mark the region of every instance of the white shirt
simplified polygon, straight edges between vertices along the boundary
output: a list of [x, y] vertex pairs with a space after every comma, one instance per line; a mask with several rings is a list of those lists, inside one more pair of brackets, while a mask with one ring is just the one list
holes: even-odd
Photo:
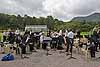
[[19, 34], [19, 30], [16, 30], [15, 33], [16, 34], [18, 35]]
[[41, 35], [40, 38], [40, 43], [43, 43], [44, 37], [44, 35]]
[[65, 38], [68, 34], [68, 31], [66, 29], [65, 36]]
[[59, 31], [59, 36], [62, 35], [62, 30]]
[[8, 34], [5, 32], [3, 32], [3, 36], [6, 36]]
[[70, 38], [74, 38], [74, 33], [71, 31], [70, 31], [67, 36]]
[[30, 38], [30, 36], [28, 36], [26, 40], [26, 44]]

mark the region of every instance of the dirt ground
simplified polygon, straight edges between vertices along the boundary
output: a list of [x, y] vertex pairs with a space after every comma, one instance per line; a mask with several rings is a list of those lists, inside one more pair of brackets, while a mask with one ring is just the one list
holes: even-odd
[[[77, 58], [75, 59], [69, 59], [70, 56], [66, 56], [66, 54], [62, 52], [63, 53], [59, 53], [59, 50], [55, 51], [51, 51], [48, 53], [52, 54], [47, 56], [45, 51], [41, 50], [36, 51], [38, 52], [34, 52], [31, 54], [26, 55], [30, 57], [28, 58], [21, 59], [20, 56], [16, 56], [14, 61], [5, 61], [7, 62], [3, 61], [0, 61], [0, 67], [100, 67], [100, 60], [99, 55], [100, 57], [100, 52], [96, 53], [96, 58], [94, 59], [85, 59], [84, 56], [76, 53], [73, 54], [73, 57]], [[1, 54], [0, 54], [0, 60], [2, 57], [3, 56], [5, 55]]]

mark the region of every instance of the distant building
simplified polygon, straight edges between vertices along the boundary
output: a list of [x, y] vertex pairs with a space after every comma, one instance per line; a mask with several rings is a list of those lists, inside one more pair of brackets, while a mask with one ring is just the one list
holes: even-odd
[[25, 27], [25, 31], [26, 30], [34, 32], [47, 31], [48, 30], [47, 25], [28, 25]]

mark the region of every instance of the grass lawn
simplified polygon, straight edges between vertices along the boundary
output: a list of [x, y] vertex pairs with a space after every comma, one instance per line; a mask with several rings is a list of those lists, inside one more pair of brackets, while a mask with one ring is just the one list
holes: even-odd
[[3, 35], [0, 31], [0, 41], [3, 41]]
[[91, 35], [93, 33], [89, 32], [81, 32], [80, 35]]

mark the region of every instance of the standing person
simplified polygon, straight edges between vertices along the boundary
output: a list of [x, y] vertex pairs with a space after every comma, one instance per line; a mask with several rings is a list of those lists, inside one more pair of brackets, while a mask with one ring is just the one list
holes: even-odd
[[22, 39], [20, 34], [18, 35], [16, 35], [15, 40], [15, 41], [17, 45], [16, 54], [20, 54], [19, 45]]
[[9, 36], [9, 42], [10, 44], [14, 44], [15, 37], [15, 33], [12, 31], [10, 31]]
[[46, 35], [45, 37], [43, 33], [42, 36], [41, 35], [40, 40], [42, 44], [42, 47], [45, 51], [48, 45], [48, 41]]
[[66, 46], [68, 42], [67, 40], [68, 30], [66, 30], [64, 34], [64, 45]]
[[40, 35], [40, 47], [44, 47], [43, 46], [42, 43], [43, 45], [44, 36], [44, 32], [41, 32]]
[[[66, 52], [68, 53], [69, 49], [71, 54], [72, 54], [73, 44], [74, 34], [72, 30], [71, 29], [68, 33], [67, 38], [68, 36], [68, 43]], [[69, 48], [70, 46], [70, 50]]]
[[79, 39], [78, 43], [79, 43], [80, 46], [82, 46], [80, 42], [81, 39], [80, 34], [80, 30], [77, 31], [77, 36]]
[[96, 48], [96, 52], [99, 52], [97, 48], [98, 48], [98, 43], [97, 36], [97, 32], [94, 32], [92, 36], [91, 37], [91, 38], [94, 43]]
[[97, 40], [99, 48], [100, 51], [100, 28], [98, 28], [97, 35]]
[[48, 30], [47, 33], [47, 37], [51, 37], [51, 30]]
[[31, 39], [31, 44], [32, 42], [31, 47], [31, 48], [35, 53], [36, 51], [36, 44], [35, 43], [36, 39], [33, 32], [32, 32], [30, 37]]
[[20, 43], [19, 46], [21, 49], [21, 58], [25, 58], [26, 56], [26, 47], [29, 37], [29, 36], [30, 35], [27, 34], [23, 35]]
[[62, 35], [62, 30], [60, 30], [58, 38], [58, 45], [57, 49], [62, 50], [63, 49], [62, 45], [64, 41], [64, 39]]
[[3, 33], [3, 42], [5, 42], [7, 38], [7, 32], [5, 30]]
[[90, 45], [89, 49], [91, 57], [91, 58], [95, 58], [95, 45], [93, 41]]
[[51, 42], [52, 46], [51, 46], [55, 51], [57, 47], [58, 37], [58, 36], [56, 32], [54, 32], [52, 36], [52, 41]]
[[36, 48], [39, 49], [40, 47], [40, 32], [35, 32], [36, 34]]

